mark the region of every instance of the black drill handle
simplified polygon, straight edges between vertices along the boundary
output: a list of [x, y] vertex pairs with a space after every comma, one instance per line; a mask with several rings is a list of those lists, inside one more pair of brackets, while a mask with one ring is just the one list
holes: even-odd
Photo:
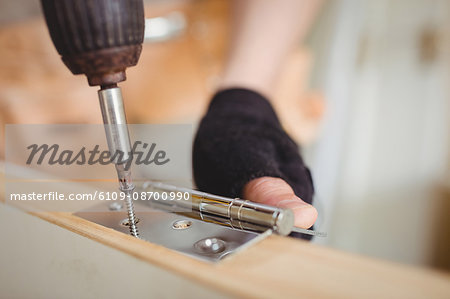
[[90, 85], [109, 85], [125, 80], [125, 68], [136, 65], [140, 55], [144, 34], [144, 8], [142, 0], [41, 0], [43, 10], [52, 41], [67, 67], [75, 74], [86, 74]]

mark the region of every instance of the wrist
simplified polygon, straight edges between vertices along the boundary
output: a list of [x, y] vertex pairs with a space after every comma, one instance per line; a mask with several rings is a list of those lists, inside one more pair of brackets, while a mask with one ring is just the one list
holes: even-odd
[[265, 96], [259, 92], [251, 89], [233, 86], [234, 87], [220, 90], [215, 94], [208, 108], [208, 112], [218, 116], [223, 116], [229, 118], [251, 119], [253, 121], [269, 123], [273, 126], [281, 128], [279, 120], [272, 106]]

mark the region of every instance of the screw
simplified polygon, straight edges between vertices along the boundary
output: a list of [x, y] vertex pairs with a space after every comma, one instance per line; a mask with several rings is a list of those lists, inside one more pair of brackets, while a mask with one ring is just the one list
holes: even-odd
[[[123, 219], [120, 223], [121, 225], [126, 226], [130, 226], [130, 222], [128, 218]], [[139, 223], [140, 219], [138, 218], [133, 218], [135, 219], [134, 222], [135, 224]]]

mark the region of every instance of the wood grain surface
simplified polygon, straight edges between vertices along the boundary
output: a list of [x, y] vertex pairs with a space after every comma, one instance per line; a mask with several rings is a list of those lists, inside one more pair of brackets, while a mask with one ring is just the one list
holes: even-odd
[[165, 248], [130, 236], [96, 224], [67, 213], [35, 213], [36, 216], [81, 235], [127, 253], [142, 260], [190, 279], [194, 282], [233, 296], [259, 298], [292, 298], [296, 297], [317, 298], [327, 297], [350, 298], [380, 298], [384, 297], [403, 298], [447, 298], [450, 294], [450, 275], [427, 269], [422, 269], [369, 258], [326, 248], [303, 241], [290, 238], [273, 235], [250, 247], [216, 264], [199, 261]]

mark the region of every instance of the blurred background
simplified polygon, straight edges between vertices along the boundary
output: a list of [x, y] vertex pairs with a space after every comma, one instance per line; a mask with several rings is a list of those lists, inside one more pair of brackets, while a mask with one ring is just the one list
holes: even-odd
[[[450, 2], [445, 0], [335, 0], [325, 1], [307, 36], [286, 60], [273, 102], [285, 128], [302, 147], [302, 151], [312, 170], [316, 188], [315, 206], [320, 210], [316, 229], [328, 232], [328, 237], [314, 242], [343, 250], [405, 263], [450, 270], [450, 71]], [[139, 65], [127, 70], [128, 80], [122, 84], [129, 123], [198, 123], [214, 90], [225, 56], [229, 34], [229, 2], [224, 0], [160, 1], [146, 1], [146, 17], [151, 19]], [[0, 141], [4, 143], [4, 123], [102, 123], [95, 88], [88, 87], [85, 76], [73, 76], [60, 60], [52, 44], [42, 17], [38, 0], [0, 0]]]

